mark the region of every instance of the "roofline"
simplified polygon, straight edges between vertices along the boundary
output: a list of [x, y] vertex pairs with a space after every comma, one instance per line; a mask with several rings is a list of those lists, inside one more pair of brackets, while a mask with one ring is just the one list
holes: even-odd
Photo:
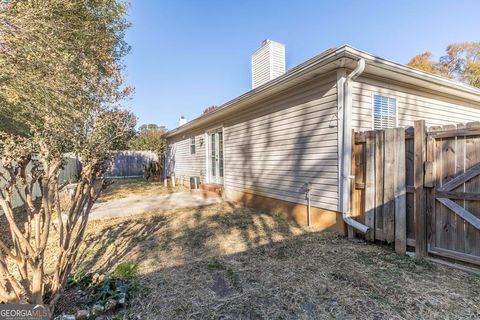
[[367, 64], [374, 65], [378, 67], [397, 72], [405, 76], [413, 77], [422, 80], [451, 88], [458, 91], [469, 94], [477, 95], [480, 102], [480, 89], [466, 85], [457, 81], [445, 78], [416, 69], [390, 60], [384, 59], [354, 48], [348, 44], [336, 49], [328, 50], [294, 67], [282, 75], [221, 105], [219, 108], [204, 115], [198, 117], [181, 126], [167, 132], [166, 137], [171, 137], [193, 128], [213, 118], [222, 114], [227, 114], [234, 110], [239, 103], [252, 98], [273, 89], [278, 85], [287, 83], [292, 80], [342, 58], [350, 58], [354, 60], [365, 59]]
[[382, 66], [386, 69], [394, 70], [408, 76], [414, 77], [423, 80], [445, 86], [468, 93], [478, 95], [480, 96], [480, 88], [473, 87], [460, 82], [423, 71], [409, 66], [376, 56], [361, 50], [355, 48], [349, 45], [342, 46], [348, 54], [354, 55], [357, 59], [362, 58], [366, 59], [367, 63], [374, 64], [378, 66]]

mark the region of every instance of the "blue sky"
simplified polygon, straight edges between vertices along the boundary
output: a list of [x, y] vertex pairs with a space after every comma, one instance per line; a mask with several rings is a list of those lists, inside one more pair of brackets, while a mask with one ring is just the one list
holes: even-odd
[[192, 0], [131, 0], [129, 19], [133, 24], [127, 35], [127, 40], [132, 47], [132, 53], [126, 58], [128, 82], [135, 87], [135, 94], [127, 104], [139, 119], [138, 124], [155, 123], [174, 129], [181, 114], [190, 120], [198, 116], [208, 106], [221, 104], [249, 90], [251, 86], [250, 55], [264, 39], [271, 39], [286, 44], [287, 70], [328, 48], [349, 44], [357, 48], [394, 61], [405, 63], [415, 54], [428, 50], [433, 52], [436, 57], [442, 55], [448, 43], [480, 40], [480, 1], [413, 0], [395, 1], [364, 1], [346, 0], [338, 1], [226, 0], [222, 1]]

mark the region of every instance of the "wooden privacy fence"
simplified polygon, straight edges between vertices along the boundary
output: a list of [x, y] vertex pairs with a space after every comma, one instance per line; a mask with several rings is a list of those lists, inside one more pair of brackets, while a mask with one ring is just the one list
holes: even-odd
[[371, 228], [365, 239], [372, 241], [378, 240], [396, 244], [395, 248], [398, 253], [405, 253], [408, 247], [415, 248], [417, 256], [423, 256], [428, 253], [480, 265], [480, 122], [425, 128], [425, 121], [416, 121], [414, 128], [398, 128], [354, 133], [354, 140], [352, 156], [352, 170], [355, 177], [353, 181], [351, 210], [354, 217]]
[[106, 177], [117, 178], [124, 177], [122, 178], [133, 177], [142, 177], [144, 174], [147, 167], [153, 162], [158, 162], [159, 158], [157, 154], [151, 151], [118, 151], [114, 152], [112, 160], [108, 160], [107, 169], [105, 173]]
[[[63, 184], [73, 182], [77, 180], [80, 168], [80, 163], [77, 158], [67, 153], [64, 158], [65, 162], [64, 167], [60, 170], [59, 175], [59, 182]], [[20, 193], [16, 189], [13, 193], [12, 205], [14, 208], [19, 207], [24, 205], [23, 199], [25, 199], [25, 194], [20, 183], [18, 186]], [[33, 199], [37, 198], [41, 195], [41, 191], [38, 183], [35, 183], [32, 190], [32, 195]], [[0, 173], [4, 174], [8, 176], [9, 174], [4, 168], [0, 166]], [[27, 168], [27, 171], [30, 172], [32, 165], [31, 163]], [[0, 209], [0, 215], [3, 215], [3, 211], [4, 210]], [[5, 184], [5, 181], [1, 181], [0, 184]]]

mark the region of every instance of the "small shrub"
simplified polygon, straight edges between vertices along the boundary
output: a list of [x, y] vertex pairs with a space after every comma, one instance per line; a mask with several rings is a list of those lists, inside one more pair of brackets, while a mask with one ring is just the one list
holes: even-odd
[[71, 275], [68, 279], [67, 284], [67, 288], [72, 288], [79, 289], [88, 295], [88, 304], [91, 306], [95, 304], [105, 305], [108, 301], [113, 299], [119, 303], [119, 305], [124, 305], [138, 290], [138, 283], [135, 278], [138, 272], [138, 268], [137, 265], [131, 262], [126, 262], [119, 265], [115, 270], [114, 274], [110, 275], [86, 273], [81, 271]]
[[138, 273], [138, 267], [135, 263], [129, 262], [125, 262], [118, 265], [114, 272], [115, 276], [121, 279], [125, 280], [129, 280], [136, 276]]
[[67, 288], [71, 287], [88, 285], [88, 284], [91, 280], [91, 276], [82, 271], [80, 271], [69, 276], [67, 280]]

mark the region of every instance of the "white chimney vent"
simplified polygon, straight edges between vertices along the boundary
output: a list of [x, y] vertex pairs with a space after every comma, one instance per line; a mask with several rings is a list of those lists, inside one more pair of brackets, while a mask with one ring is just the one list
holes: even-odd
[[180, 116], [182, 117], [179, 119], [178, 125], [179, 127], [187, 123], [187, 121], [185, 117], [184, 116]]
[[252, 89], [253, 89], [285, 73], [286, 69], [285, 58], [285, 47], [283, 44], [270, 40], [264, 40], [260, 48], [255, 51], [252, 55]]

